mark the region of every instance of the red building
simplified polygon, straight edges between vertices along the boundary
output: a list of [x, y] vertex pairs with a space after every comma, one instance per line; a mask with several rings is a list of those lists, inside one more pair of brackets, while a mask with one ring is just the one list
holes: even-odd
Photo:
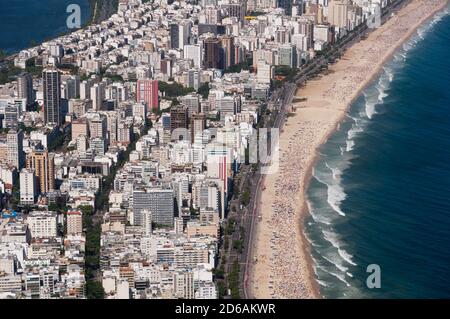
[[145, 102], [147, 106], [147, 112], [151, 112], [153, 110], [159, 110], [158, 97], [158, 80], [143, 79], [145, 80], [137, 80], [137, 92], [136, 96], [137, 98], [137, 102]]

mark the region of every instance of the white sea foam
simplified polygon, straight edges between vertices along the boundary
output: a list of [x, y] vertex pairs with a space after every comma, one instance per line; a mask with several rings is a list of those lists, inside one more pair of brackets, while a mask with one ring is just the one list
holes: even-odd
[[[414, 46], [414, 44], [410, 42], [405, 42], [402, 47], [403, 47], [404, 51], [408, 51], [412, 49]], [[405, 53], [400, 54], [402, 55], [405, 60], [406, 56]]]
[[[308, 237], [306, 233], [304, 233], [304, 236], [308, 242], [312, 247], [319, 247], [321, 246], [315, 243]], [[311, 224], [313, 223], [308, 223]]]
[[385, 90], [390, 87], [389, 86], [391, 81], [390, 79], [390, 75], [392, 72], [392, 70], [387, 67], [383, 67], [383, 72], [380, 76], [378, 83], [384, 91]]
[[346, 286], [350, 287], [351, 286], [346, 280], [344, 276], [337, 274], [328, 270], [324, 267], [320, 266], [317, 267], [324, 272], [329, 274], [336, 278], [342, 282], [346, 284]]
[[341, 186], [337, 184], [332, 184], [334, 185], [328, 185], [327, 194], [327, 201], [331, 207], [332, 207], [335, 212], [342, 216], [345, 216], [345, 214], [340, 207], [341, 202], [346, 199], [346, 194]]
[[355, 142], [352, 140], [347, 140], [346, 143], [346, 151], [348, 152], [352, 151], [355, 145]]
[[326, 272], [335, 277], [341, 281], [346, 284], [347, 288], [348, 287], [352, 286], [346, 281], [344, 276], [337, 274], [336, 273], [325, 270]]
[[329, 263], [333, 265], [340, 271], [344, 273], [349, 269], [340, 263], [336, 261], [334, 261], [327, 257], [323, 255], [322, 254], [322, 258], [329, 262]]
[[441, 21], [444, 17], [450, 13], [449, 8], [446, 8], [446, 9], [436, 14], [430, 22], [430, 23], [427, 24], [417, 29], [417, 34], [420, 39], [424, 39], [424, 37], [432, 28], [435, 24]]
[[375, 113], [375, 107], [376, 103], [374, 102], [366, 101], [365, 107], [365, 111], [367, 118], [372, 119], [372, 118]]
[[378, 102], [382, 103], [384, 99], [384, 98], [388, 96], [385, 92], [385, 88], [382, 87], [382, 85], [377, 85], [376, 88], [378, 91]]
[[[309, 213], [313, 219], [315, 223], [321, 223], [327, 225], [331, 225], [331, 221], [330, 221], [325, 217], [321, 215], [316, 214], [310, 202], [308, 201], [306, 201]], [[313, 242], [309, 240], [311, 244]]]
[[314, 263], [313, 267], [313, 271], [316, 277], [318, 277], [317, 267], [315, 263]]
[[358, 265], [352, 260], [352, 258], [354, 256], [351, 255], [343, 249], [339, 248], [338, 247], [338, 252], [341, 257], [348, 263], [354, 266]]
[[337, 248], [338, 250], [340, 247], [340, 246], [337, 240], [336, 235], [329, 231], [321, 229], [324, 236], [324, 239], [331, 243], [333, 247]]
[[338, 184], [330, 184], [324, 181], [317, 176], [315, 170], [313, 170], [313, 177], [319, 182], [327, 186], [327, 201], [331, 208], [337, 213], [342, 216], [345, 216], [345, 214], [341, 209], [339, 206], [340, 204], [346, 197], [345, 193], [342, 187]]
[[384, 68], [385, 72], [379, 77], [377, 84], [373, 88], [364, 91], [363, 95], [365, 99], [365, 114], [367, 118], [372, 119], [373, 115], [376, 114], [376, 105], [383, 102], [385, 97], [389, 95], [385, 92], [389, 87], [389, 85], [393, 78], [392, 70], [388, 70], [388, 68]]
[[333, 179], [336, 181], [338, 181], [342, 173], [338, 168], [333, 168], [328, 165], [328, 163], [325, 163], [326, 167], [330, 169], [332, 173]]
[[[345, 214], [341, 209], [339, 206], [340, 204], [346, 197], [345, 193], [342, 187], [338, 184], [330, 184], [326, 182], [320, 178], [316, 175], [315, 170], [313, 170], [313, 174], [312, 176], [319, 182], [327, 186], [327, 201], [331, 208], [337, 213], [342, 216], [345, 216]], [[315, 217], [312, 214], [313, 218]]]
[[394, 75], [393, 71], [390, 67], [384, 66], [383, 68], [386, 75], [387, 75], [389, 82], [392, 82], [394, 77]]
[[352, 259], [353, 256], [344, 250], [341, 246], [337, 237], [337, 235], [330, 231], [324, 230], [322, 230], [323, 236], [324, 234], [324, 239], [331, 243], [332, 246], [337, 249], [339, 254], [341, 258], [351, 265], [355, 266], [357, 265]]
[[[359, 119], [350, 115], [346, 115], [351, 119], [352, 119], [354, 123], [347, 133], [347, 138], [345, 151], [349, 152], [354, 149], [353, 148], [355, 144], [356, 143], [352, 140], [356, 137], [356, 135], [364, 130], [362, 128], [360, 123], [361, 119]], [[360, 113], [360, 116], [364, 116], [366, 114], [364, 113]], [[341, 150], [341, 155], [343, 155], [342, 148]]]
[[323, 185], [328, 186], [328, 184], [320, 178], [317, 176], [315, 168], [314, 167], [312, 174], [312, 175], [316, 180], [322, 184], [325, 184]]
[[354, 124], [351, 129], [347, 132], [347, 136], [349, 140], [351, 140], [355, 138], [358, 133], [363, 132], [363, 128], [359, 125], [358, 124]]
[[398, 62], [403, 60], [403, 58], [401, 54], [400, 53], [396, 53], [395, 55], [394, 53], [394, 61]]
[[367, 118], [372, 119], [372, 118], [376, 111], [375, 108], [375, 106], [378, 101], [378, 97], [374, 97], [365, 92], [364, 91], [365, 102], [365, 113], [367, 117]]

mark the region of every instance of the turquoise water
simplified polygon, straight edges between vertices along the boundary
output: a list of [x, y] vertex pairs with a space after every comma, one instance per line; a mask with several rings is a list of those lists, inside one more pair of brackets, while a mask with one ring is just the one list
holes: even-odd
[[57, 36], [68, 31], [66, 24], [66, 20], [69, 15], [66, 11], [68, 4], [76, 4], [80, 5], [81, 11], [81, 19], [83, 24], [89, 20], [90, 16], [89, 0], [0, 0], [0, 49], [9, 53], [13, 53]]
[[[380, 76], [352, 106], [345, 121], [340, 128], [320, 150], [321, 156], [316, 166], [308, 192], [311, 215], [306, 222], [306, 230], [315, 263], [315, 270], [323, 296], [332, 298], [450, 298], [450, 49], [450, 16], [446, 10], [433, 18], [429, 23], [421, 27], [415, 35], [397, 51], [392, 61], [385, 66]], [[371, 264], [380, 265], [381, 288], [369, 289], [366, 284], [367, 268]]]

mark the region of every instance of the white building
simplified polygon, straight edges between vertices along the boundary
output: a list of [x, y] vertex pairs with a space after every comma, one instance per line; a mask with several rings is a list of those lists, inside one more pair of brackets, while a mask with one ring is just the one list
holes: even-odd
[[215, 285], [213, 282], [201, 282], [198, 286], [197, 290], [195, 294], [195, 299], [217, 299], [217, 293]]
[[194, 299], [194, 277], [192, 271], [187, 270], [185, 271], [178, 271], [173, 274], [173, 285], [174, 293], [177, 298], [186, 299]]
[[202, 55], [201, 47], [198, 45], [185, 45], [184, 48], [184, 58], [193, 60], [194, 67], [199, 68], [197, 67], [201, 67]]
[[36, 197], [37, 193], [37, 186], [36, 179], [34, 173], [30, 170], [26, 169], [22, 169], [20, 173], [20, 203], [24, 205], [33, 205], [35, 202]]
[[56, 237], [57, 235], [57, 215], [55, 212], [45, 211], [32, 211], [27, 218], [27, 222], [30, 230], [31, 235], [33, 238], [37, 238]]
[[16, 177], [16, 172], [15, 168], [9, 167], [5, 165], [3, 166], [4, 165], [0, 166], [0, 180], [4, 182], [6, 184], [14, 185]]
[[315, 25], [314, 28], [314, 41], [316, 42], [320, 42], [327, 43], [329, 39], [329, 29], [328, 25]]
[[270, 84], [270, 83], [273, 78], [273, 66], [272, 66], [264, 61], [260, 60], [257, 64], [257, 82], [261, 83]]
[[117, 290], [116, 299], [130, 299], [129, 284], [127, 280], [121, 279], [117, 284]]
[[19, 169], [23, 166], [24, 161], [23, 144], [23, 133], [21, 130], [17, 131], [12, 130], [7, 133], [7, 159], [9, 164]]
[[144, 232], [146, 236], [150, 236], [152, 233], [152, 214], [150, 210], [145, 209], [141, 211], [142, 225]]

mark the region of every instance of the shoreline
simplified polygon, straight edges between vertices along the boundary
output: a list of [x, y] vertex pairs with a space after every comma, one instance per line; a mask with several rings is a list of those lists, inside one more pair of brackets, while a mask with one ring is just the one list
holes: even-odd
[[[5, 61], [10, 60], [14, 60], [19, 54], [23, 50], [28, 50], [37, 47], [41, 46], [43, 43], [55, 40], [68, 35], [74, 32], [85, 29], [90, 26], [97, 25], [110, 18], [113, 14], [117, 13], [118, 7], [118, 0], [88, 0], [89, 12], [89, 19], [78, 29], [68, 30], [60, 34], [54, 36], [50, 36], [34, 46], [28, 46], [24, 48], [17, 50], [13, 52], [8, 52], [4, 51], [6, 55], [3, 59]], [[96, 19], [97, 14], [100, 18]]]
[[[281, 156], [280, 173], [284, 162], [289, 161], [288, 169], [299, 168], [296, 172], [297, 183], [294, 199], [278, 198], [277, 190], [281, 189], [284, 195], [292, 187], [291, 174], [287, 176], [265, 176], [262, 184], [267, 187], [261, 192], [260, 212], [264, 219], [256, 224], [256, 243], [253, 250], [253, 257], [257, 257], [257, 263], [251, 267], [250, 282], [251, 296], [258, 298], [322, 298], [314, 269], [314, 263], [310, 250], [310, 245], [304, 231], [304, 218], [309, 215], [306, 192], [312, 176], [313, 169], [319, 157], [318, 150], [336, 130], [354, 101], [359, 97], [364, 89], [378, 77], [383, 67], [392, 57], [398, 49], [402, 45], [428, 20], [448, 6], [449, 0], [439, 0], [432, 3], [422, 0], [413, 0], [406, 4], [392, 17], [378, 29], [370, 33], [365, 40], [359, 42], [350, 47], [338, 61], [329, 67], [330, 73], [308, 81], [304, 86], [297, 89], [296, 97], [306, 98], [306, 101], [291, 103], [296, 109], [293, 117], [288, 118], [284, 131], [280, 136], [280, 152], [284, 153], [288, 149], [287, 161]], [[281, 230], [290, 230], [295, 232], [297, 251], [276, 258], [283, 259], [282, 264], [259, 259], [269, 253], [268, 248], [261, 245], [270, 238], [271, 228], [266, 220], [275, 214], [275, 220], [282, 225]], [[288, 265], [287, 278], [278, 275], [279, 281], [271, 284], [273, 289], [257, 287], [267, 283], [265, 272], [284, 273], [273, 266]], [[271, 213], [272, 207], [284, 209], [296, 207], [295, 214], [275, 212]], [[301, 293], [289, 291], [294, 278], [303, 289]], [[388, 49], [380, 55], [376, 45], [384, 45], [383, 41], [387, 42]], [[279, 253], [291, 245], [282, 245], [281, 249], [271, 248]], [[382, 57], [376, 64], [371, 58]], [[281, 216], [290, 219], [287, 221], [276, 219]], [[404, 21], [409, 21], [408, 27], [403, 27]], [[294, 223], [297, 227], [289, 227], [288, 223]], [[297, 269], [292, 269], [292, 264], [298, 264]], [[364, 69], [367, 75], [360, 78]], [[395, 42], [388, 43], [393, 37]], [[359, 81], [353, 84], [354, 78]]]
[[82, 29], [88, 26], [98, 24], [106, 20], [110, 17], [115, 13], [117, 13], [118, 7], [118, 0], [88, 0], [90, 7], [90, 18], [88, 22], [82, 27]]

